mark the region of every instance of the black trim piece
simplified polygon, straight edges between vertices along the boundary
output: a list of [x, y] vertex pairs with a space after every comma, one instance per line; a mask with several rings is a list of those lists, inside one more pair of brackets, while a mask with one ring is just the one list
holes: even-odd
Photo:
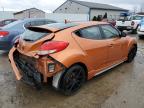
[[[43, 76], [40, 72], [39, 73], [35, 67], [36, 60], [34, 59], [36, 58], [32, 58], [21, 54], [16, 50], [14, 53], [14, 61], [16, 64], [16, 65], [21, 72], [21, 73], [23, 76], [21, 80], [27, 84], [30, 85], [34, 86], [38, 89], [41, 89], [42, 86]], [[28, 59], [25, 59], [26, 58]]]

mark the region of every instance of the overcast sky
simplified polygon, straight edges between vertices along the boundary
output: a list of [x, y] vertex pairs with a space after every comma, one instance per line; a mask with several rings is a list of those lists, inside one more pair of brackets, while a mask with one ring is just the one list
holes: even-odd
[[[51, 12], [57, 8], [59, 6], [67, 0], [0, 0], [0, 11], [2, 11], [4, 7], [5, 12], [6, 11], [19, 11], [25, 9], [32, 8], [30, 7], [35, 7], [39, 9], [41, 9], [47, 12]], [[134, 10], [134, 7], [140, 8], [138, 7], [143, 6], [144, 8], [144, 0], [82, 0], [84, 1], [88, 1], [100, 3], [110, 4], [116, 6], [127, 9], [132, 10]]]

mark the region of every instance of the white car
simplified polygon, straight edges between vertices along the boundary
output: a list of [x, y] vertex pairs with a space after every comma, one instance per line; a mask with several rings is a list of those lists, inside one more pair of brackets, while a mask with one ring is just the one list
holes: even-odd
[[138, 28], [137, 30], [138, 36], [141, 37], [139, 38], [144, 37], [144, 18], [140, 23]]
[[125, 16], [121, 16], [116, 22], [116, 26], [120, 31], [127, 30], [132, 30], [131, 21], [129, 17]]
[[122, 31], [125, 30], [132, 30], [132, 33], [136, 33], [137, 30], [139, 26], [140, 21], [144, 18], [144, 15], [134, 15], [129, 18], [125, 19], [121, 19], [117, 20], [116, 25], [117, 28]]
[[133, 30], [133, 32], [136, 32], [142, 19], [144, 18], [144, 15], [134, 15], [136, 16], [132, 16], [131, 18]]

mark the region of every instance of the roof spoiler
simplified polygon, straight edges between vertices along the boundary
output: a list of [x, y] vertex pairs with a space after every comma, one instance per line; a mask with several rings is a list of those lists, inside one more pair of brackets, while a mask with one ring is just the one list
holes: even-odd
[[35, 26], [30, 26], [32, 27], [27, 27], [28, 30], [39, 32], [48, 33], [53, 33], [53, 31], [49, 29], [39, 27]]

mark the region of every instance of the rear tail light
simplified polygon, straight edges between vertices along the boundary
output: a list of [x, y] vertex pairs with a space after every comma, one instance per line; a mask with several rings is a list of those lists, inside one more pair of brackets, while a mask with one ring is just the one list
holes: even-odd
[[70, 44], [68, 42], [58, 41], [48, 41], [50, 42], [46, 42], [40, 46], [39, 51], [36, 53], [39, 55], [46, 55], [58, 52], [63, 50]]
[[134, 20], [133, 22], [132, 20], [131, 25], [134, 26], [135, 24]]
[[0, 37], [4, 37], [8, 35], [10, 33], [6, 31], [0, 31]]

